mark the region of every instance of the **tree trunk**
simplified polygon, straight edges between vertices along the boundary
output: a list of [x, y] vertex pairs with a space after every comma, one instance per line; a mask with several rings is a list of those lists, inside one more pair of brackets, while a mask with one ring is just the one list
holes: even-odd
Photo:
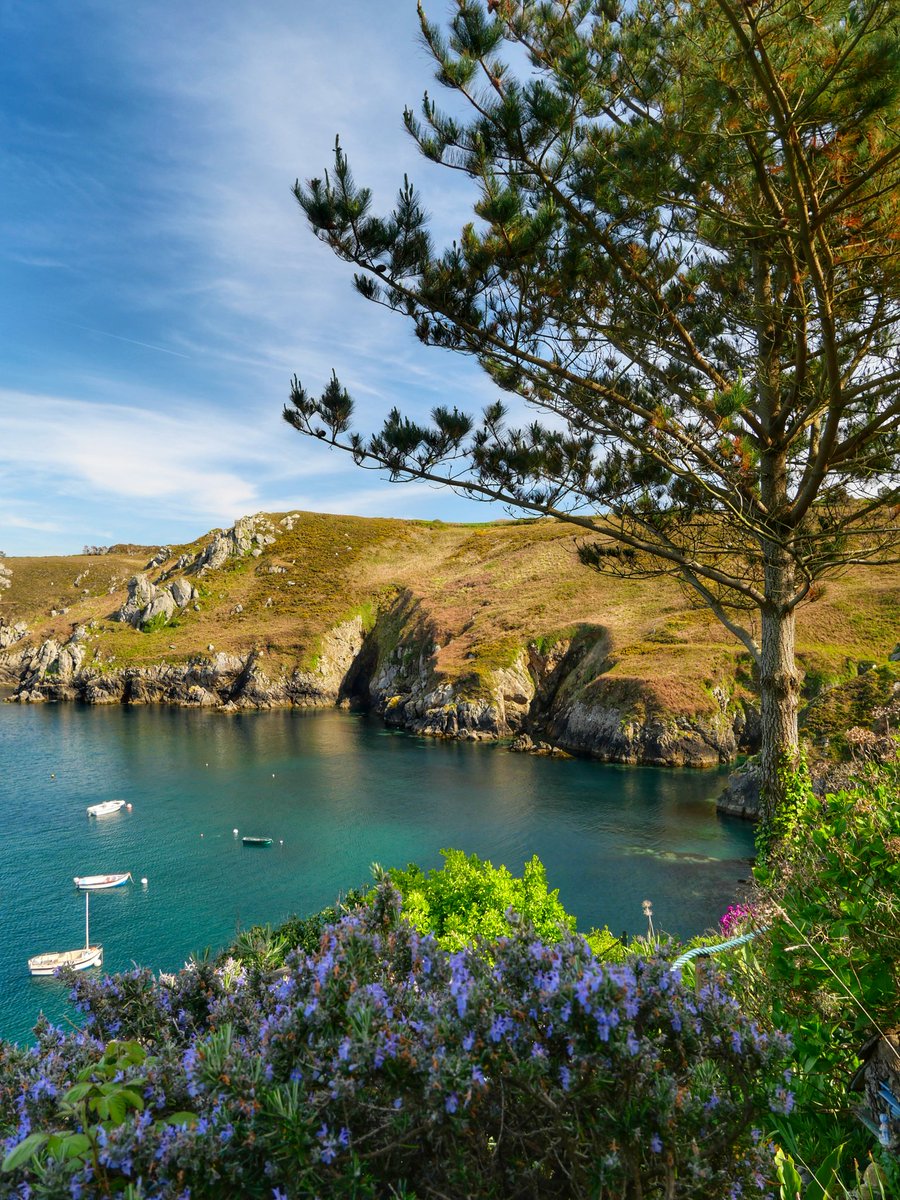
[[760, 692], [761, 712], [761, 753], [760, 757], [761, 795], [760, 813], [764, 826], [769, 826], [783, 809], [786, 801], [784, 771], [796, 766], [799, 756], [798, 715], [799, 680], [795, 659], [795, 611], [786, 603], [793, 589], [793, 571], [789, 562], [782, 558], [766, 564], [766, 590], [768, 603], [761, 612]]

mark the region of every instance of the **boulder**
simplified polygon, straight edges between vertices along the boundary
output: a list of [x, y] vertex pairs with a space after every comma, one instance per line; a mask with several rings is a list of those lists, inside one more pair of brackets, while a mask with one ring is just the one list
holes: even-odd
[[144, 570], [152, 570], [166, 562], [171, 555], [171, 548], [167, 546], [165, 547], [160, 547], [156, 554], [152, 557], [146, 565]]
[[195, 599], [197, 594], [192, 584], [186, 579], [182, 577], [175, 580], [169, 585], [169, 589], [175, 604], [179, 609], [185, 607]]
[[23, 622], [17, 622], [14, 626], [0, 622], [0, 649], [4, 649], [22, 640], [28, 634], [28, 626]]
[[166, 623], [174, 616], [176, 611], [185, 608], [197, 595], [193, 585], [182, 576], [163, 588], [152, 583], [146, 575], [140, 574], [129, 579], [127, 600], [115, 615], [115, 619], [131, 624], [138, 629], [162, 616]]
[[193, 569], [202, 574], [219, 569], [225, 565], [229, 559], [250, 554], [254, 548], [274, 543], [274, 528], [265, 517], [258, 515], [239, 519], [229, 531], [217, 533], [196, 558]]
[[758, 765], [754, 760], [748, 760], [729, 775], [728, 782], [725, 789], [716, 801], [716, 809], [720, 814], [739, 817], [749, 820], [758, 820], [760, 810], [760, 781]]
[[139, 622], [142, 627], [162, 617], [165, 624], [175, 615], [177, 606], [172, 594], [168, 589], [160, 592], [140, 614]]

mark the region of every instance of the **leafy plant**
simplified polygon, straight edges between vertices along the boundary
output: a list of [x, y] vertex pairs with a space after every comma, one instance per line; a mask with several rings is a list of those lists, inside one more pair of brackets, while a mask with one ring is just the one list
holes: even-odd
[[[32, 1166], [39, 1178], [44, 1176], [47, 1163], [54, 1160], [63, 1173], [74, 1176], [87, 1170], [97, 1182], [101, 1195], [109, 1196], [122, 1190], [125, 1180], [116, 1179], [116, 1171], [104, 1151], [110, 1132], [124, 1124], [129, 1114], [143, 1111], [145, 1107], [143, 1091], [147, 1078], [131, 1072], [145, 1064], [148, 1055], [138, 1043], [112, 1041], [105, 1049], [99, 1061], [88, 1064], [77, 1074], [77, 1082], [62, 1095], [55, 1115], [63, 1128], [29, 1133], [6, 1154], [0, 1170], [8, 1173]], [[197, 1119], [194, 1113], [182, 1112], [169, 1117], [168, 1122], [189, 1125]]]
[[813, 794], [803, 773], [787, 781], [791, 820], [766, 862], [755, 867], [758, 912], [770, 929], [738, 954], [723, 956], [744, 1009], [791, 1035], [793, 1110], [770, 1118], [766, 1126], [790, 1156], [810, 1171], [814, 1163], [828, 1164], [836, 1147], [844, 1146], [843, 1162], [863, 1161], [871, 1139], [853, 1113], [847, 1088], [861, 1047], [871, 1035], [895, 1028], [900, 985], [900, 819], [897, 766], [883, 766], [853, 788], [821, 798]]
[[444, 863], [442, 868], [423, 872], [416, 864], [408, 864], [405, 869], [390, 869], [386, 875], [403, 896], [403, 916], [422, 933], [431, 933], [442, 947], [454, 949], [482, 940], [492, 940], [510, 933], [523, 920], [543, 939], [554, 941], [565, 931], [575, 931], [575, 918], [566, 913], [558, 898], [558, 890], [548, 891], [545, 868], [536, 855], [525, 864], [522, 878], [514, 877], [505, 866], [494, 867], [491, 862], [455, 849], [441, 850]]

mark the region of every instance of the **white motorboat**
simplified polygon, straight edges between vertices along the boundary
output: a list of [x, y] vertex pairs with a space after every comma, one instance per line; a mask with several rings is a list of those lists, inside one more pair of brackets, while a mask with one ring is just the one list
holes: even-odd
[[77, 889], [88, 891], [109, 889], [121, 886], [132, 879], [131, 872], [115, 874], [95, 875], [72, 878]]
[[85, 892], [85, 948], [39, 954], [28, 959], [28, 969], [33, 976], [51, 976], [61, 967], [68, 966], [75, 970], [82, 970], [102, 964], [102, 945], [91, 946], [89, 931], [89, 893]]
[[87, 807], [87, 815], [96, 817], [108, 815], [118, 811], [125, 806], [126, 800], [110, 800]]

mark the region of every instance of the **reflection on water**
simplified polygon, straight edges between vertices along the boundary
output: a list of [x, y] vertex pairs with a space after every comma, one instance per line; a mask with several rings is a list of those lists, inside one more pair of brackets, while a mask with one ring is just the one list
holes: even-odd
[[[8, 833], [0, 843], [0, 904], [4, 949], [0, 964], [0, 1036], [24, 1038], [42, 1006], [56, 1019], [64, 1009], [59, 984], [29, 978], [24, 963], [32, 953], [77, 946], [83, 934], [82, 908], [71, 882], [73, 875], [128, 871], [149, 881], [97, 895], [92, 903], [92, 936], [104, 944], [106, 970], [119, 970], [136, 962], [171, 971], [205, 945], [222, 946], [241, 927], [323, 907], [345, 889], [368, 881], [370, 863], [439, 865], [441, 847], [460, 847], [517, 871], [536, 852], [566, 907], [577, 915], [580, 927], [606, 923], [615, 931], [642, 931], [641, 899], [650, 898], [660, 927], [686, 935], [712, 924], [728, 904], [753, 848], [750, 827], [716, 817], [713, 798], [722, 785], [722, 773], [628, 768], [510, 754], [503, 747], [439, 742], [385, 730], [379, 721], [355, 714], [286, 712], [225, 714], [164, 708], [0, 705], [0, 799]], [[134, 808], [100, 820], [86, 818], [86, 805], [121, 796]], [[232, 831], [275, 839], [271, 849], [246, 849]]]

